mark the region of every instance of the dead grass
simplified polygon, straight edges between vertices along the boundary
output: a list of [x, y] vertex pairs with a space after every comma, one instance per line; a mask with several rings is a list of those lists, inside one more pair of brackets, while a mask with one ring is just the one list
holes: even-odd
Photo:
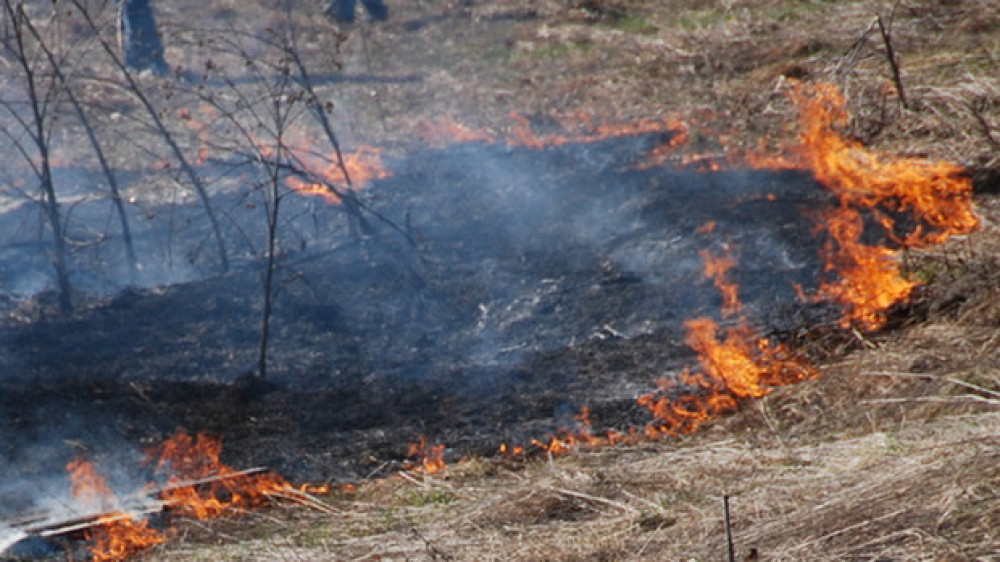
[[[821, 378], [779, 391], [687, 439], [577, 452], [564, 457], [514, 465], [494, 459], [473, 459], [450, 467], [442, 477], [396, 478], [362, 484], [357, 492], [326, 497], [334, 515], [287, 507], [211, 524], [183, 522], [174, 540], [149, 552], [145, 558], [161, 560], [723, 560], [722, 495], [731, 494], [738, 560], [995, 560], [1000, 554], [1000, 288], [1000, 203], [988, 196], [977, 202], [985, 223], [980, 233], [906, 258], [910, 274], [930, 283], [890, 331], [814, 341], [811, 353], [820, 361]], [[348, 73], [421, 74], [415, 83], [340, 84], [328, 88], [350, 111], [339, 124], [355, 141], [407, 145], [419, 120], [447, 113], [482, 127], [504, 129], [509, 110], [542, 114], [588, 108], [628, 117], [678, 114], [700, 130], [691, 150], [708, 151], [787, 140], [794, 135], [794, 114], [781, 90], [789, 77], [835, 82], [846, 92], [855, 115], [848, 133], [887, 152], [947, 158], [981, 170], [997, 167], [1000, 85], [995, 78], [1000, 50], [1000, 1], [910, 1], [897, 10], [892, 31], [910, 107], [903, 108], [894, 92], [880, 36], [872, 30], [873, 6], [867, 2], [671, 2], [543, 2], [508, 1], [487, 3], [436, 2], [392, 3], [395, 13], [388, 25], [354, 31], [345, 47]]]
[[[736, 433], [713, 431], [682, 442], [579, 452], [552, 462], [533, 462], [516, 469], [498, 467], [494, 461], [475, 460], [453, 466], [445, 477], [424, 477], [416, 484], [400, 478], [366, 484], [353, 496], [329, 499], [334, 516], [278, 511], [272, 523], [257, 515], [234, 536], [185, 525], [188, 540], [177, 540], [149, 555], [161, 560], [333, 559], [580, 560], [724, 560], [725, 545], [722, 523], [722, 493], [732, 494], [734, 540], [741, 558], [754, 550], [767, 560], [898, 560], [987, 559], [998, 554], [997, 525], [1000, 521], [1000, 412], [946, 417], [930, 424], [923, 420], [904, 421], [856, 436], [829, 434], [818, 444], [759, 427]], [[448, 502], [425, 502], [414, 498], [446, 490]], [[268, 529], [266, 538], [247, 538], [247, 527]]]

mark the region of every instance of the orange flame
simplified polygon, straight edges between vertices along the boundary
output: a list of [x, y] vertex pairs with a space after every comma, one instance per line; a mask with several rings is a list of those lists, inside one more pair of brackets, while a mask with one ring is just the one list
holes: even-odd
[[441, 146], [453, 143], [468, 142], [498, 143], [502, 141], [511, 146], [518, 146], [537, 150], [572, 143], [590, 143], [613, 137], [634, 136], [659, 133], [668, 134], [669, 138], [651, 150], [647, 158], [654, 162], [662, 159], [675, 148], [687, 141], [686, 127], [674, 118], [668, 117], [624, 122], [579, 111], [563, 115], [551, 115], [552, 120], [560, 132], [538, 134], [527, 117], [517, 112], [507, 114], [513, 123], [505, 135], [473, 129], [456, 121], [449, 115], [433, 122], [425, 121], [419, 124], [417, 134], [432, 146]]
[[[703, 317], [685, 321], [687, 333], [685, 343], [695, 351], [701, 367], [699, 371], [683, 370], [675, 379], [660, 379], [658, 392], [641, 396], [637, 401], [652, 412], [655, 422], [646, 427], [646, 436], [650, 438], [691, 433], [703, 423], [736, 409], [739, 399], [764, 397], [775, 387], [800, 381], [814, 375], [811, 368], [791, 357], [785, 346], [756, 336], [744, 317], [739, 318], [736, 324], [726, 330], [724, 338], [719, 340], [720, 327], [713, 319]], [[713, 278], [714, 284], [723, 294], [723, 314], [729, 316], [737, 314], [742, 306], [738, 298], [738, 286], [726, 279], [726, 274], [736, 263], [730, 256], [715, 256], [706, 250], [700, 254], [705, 261], [705, 276]]]
[[540, 135], [535, 132], [528, 118], [518, 112], [511, 112], [508, 117], [514, 122], [505, 139], [509, 145], [538, 149], [572, 143], [589, 143], [612, 137], [635, 136], [646, 134], [667, 133], [672, 135], [661, 150], [668, 150], [686, 141], [686, 129], [682, 124], [668, 117], [660, 119], [645, 119], [621, 123], [602, 119], [590, 114], [579, 112], [553, 118], [566, 133], [562, 134], [553, 133]]
[[[99, 518], [98, 522], [84, 533], [94, 561], [98, 562], [123, 560], [140, 551], [165, 541], [165, 537], [157, 530], [149, 528], [147, 520], [136, 520], [129, 514], [119, 511], [114, 511]], [[90, 510], [101, 512], [119, 504], [118, 499], [110, 487], [105, 477], [99, 474], [93, 464], [83, 459], [78, 458], [67, 464], [71, 483], [71, 491], [75, 500]]]
[[440, 444], [429, 446], [425, 436], [420, 435], [417, 443], [410, 444], [408, 448], [407, 457], [415, 460], [407, 466], [409, 471], [431, 475], [443, 472], [446, 468], [446, 463], [444, 459], [444, 454], [446, 447], [444, 444]]
[[345, 172], [350, 178], [349, 186], [357, 191], [373, 181], [386, 178], [392, 175], [382, 162], [380, 148], [365, 145], [360, 147], [356, 152], [343, 154], [343, 170], [337, 162], [320, 163], [316, 157], [304, 157], [304, 152], [299, 155], [310, 173], [322, 179], [322, 182], [309, 182], [296, 177], [288, 178], [287, 185], [300, 194], [322, 196], [328, 203], [341, 204], [341, 197], [327, 186], [332, 185], [342, 185], [346, 183]]
[[738, 285], [727, 281], [725, 277], [726, 273], [736, 265], [736, 261], [727, 254], [716, 256], [707, 250], [701, 250], [700, 255], [705, 263], [704, 275], [713, 279], [715, 287], [723, 294], [723, 317], [730, 317], [740, 312], [742, 306], [738, 298]]
[[[546, 440], [533, 439], [529, 442], [536, 450], [552, 455], [567, 453], [581, 446], [596, 447], [611, 445], [630, 441], [634, 436], [610, 430], [607, 431], [604, 437], [596, 436], [592, 433], [592, 426], [589, 418], [590, 410], [588, 406], [583, 406], [579, 414], [573, 416], [576, 425], [574, 429], [562, 428]], [[528, 452], [524, 447], [502, 443], [499, 449], [501, 455], [509, 457], [524, 455]]]
[[148, 526], [148, 520], [136, 520], [127, 514], [119, 512], [102, 517], [98, 526], [85, 534], [89, 542], [93, 562], [116, 561], [124, 560], [141, 551], [161, 543], [165, 542], [166, 538], [162, 533]]
[[481, 142], [489, 144], [497, 142], [497, 136], [487, 132], [474, 129], [457, 121], [449, 114], [435, 121], [423, 120], [417, 127], [417, 134], [425, 141], [432, 146], [444, 146], [455, 143], [470, 143]]
[[[846, 139], [836, 130], [847, 124], [846, 100], [834, 86], [827, 84], [810, 85], [796, 83], [790, 93], [800, 112], [800, 145], [789, 150], [780, 158], [749, 158], [763, 167], [807, 169], [839, 199], [839, 205], [819, 213], [820, 228], [825, 228], [831, 238], [821, 249], [827, 271], [836, 272], [838, 279], [822, 284], [813, 299], [837, 301], [846, 310], [840, 324], [846, 328], [855, 323], [868, 331], [884, 325], [886, 309], [908, 297], [916, 283], [903, 278], [895, 249], [860, 243], [865, 226], [861, 210], [871, 213], [891, 237], [904, 247], [921, 247], [942, 242], [950, 236], [968, 234], [979, 226], [971, 204], [972, 180], [963, 168], [953, 163], [915, 158], [899, 158], [865, 148], [860, 143]], [[901, 237], [894, 231], [897, 226], [892, 214], [909, 213], [918, 225]]]
[[[213, 518], [237, 508], [258, 506], [267, 502], [269, 495], [291, 488], [290, 484], [274, 473], [242, 474], [223, 464], [219, 459], [222, 449], [221, 441], [201, 432], [194, 438], [184, 432], [180, 432], [147, 453], [147, 462], [155, 467], [156, 474], [168, 476], [167, 484], [160, 497], [176, 511], [201, 519]], [[233, 476], [198, 486], [183, 485], [187, 481], [220, 476]]]
[[[272, 473], [248, 473], [234, 470], [221, 462], [222, 441], [202, 433], [193, 438], [184, 432], [179, 433], [147, 452], [146, 463], [152, 465], [156, 474], [168, 477], [158, 494], [164, 505], [174, 512], [202, 519], [217, 517], [236, 509], [254, 507], [266, 503], [272, 495], [292, 495], [307, 493], [329, 493], [331, 486], [305, 484], [296, 489], [281, 477]], [[119, 502], [106, 480], [91, 463], [78, 458], [67, 465], [74, 497], [89, 510], [103, 514], [86, 534], [94, 561], [122, 560], [146, 548], [165, 541], [165, 536], [147, 523], [117, 509]]]

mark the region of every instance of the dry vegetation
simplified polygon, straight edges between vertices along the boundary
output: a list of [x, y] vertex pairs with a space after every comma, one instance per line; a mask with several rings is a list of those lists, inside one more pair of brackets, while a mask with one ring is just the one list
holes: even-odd
[[[994, 197], [1000, 121], [1000, 1], [920, 0], [896, 5], [892, 33], [908, 107], [901, 105], [873, 15], [890, 16], [892, 3], [752, 0], [745, 2], [573, 0], [442, 1], [388, 2], [394, 11], [387, 25], [354, 27], [343, 48], [346, 82], [325, 85], [338, 101], [340, 127], [352, 140], [406, 148], [420, 120], [447, 113], [483, 128], [506, 128], [511, 109], [531, 114], [587, 110], [631, 117], [673, 114], [690, 123], [693, 135], [687, 150], [710, 153], [794, 138], [794, 112], [782, 91], [789, 78], [835, 82], [848, 94], [855, 116], [848, 134], [892, 153], [948, 158], [976, 172], [982, 231], [907, 259], [910, 274], [929, 283], [889, 329], [875, 334], [813, 335], [806, 345], [824, 376], [778, 392], [685, 439], [576, 452], [562, 457], [515, 463], [494, 459], [460, 461], [438, 477], [416, 475], [360, 484], [356, 491], [335, 493], [326, 498], [332, 513], [315, 513], [291, 505], [210, 524], [183, 522], [174, 539], [144, 555], [156, 560], [423, 560], [725, 560], [722, 496], [730, 494], [738, 560], [996, 560], [1000, 555], [1000, 342], [999, 205]], [[419, 80], [359, 80], [363, 77], [418, 76]]]

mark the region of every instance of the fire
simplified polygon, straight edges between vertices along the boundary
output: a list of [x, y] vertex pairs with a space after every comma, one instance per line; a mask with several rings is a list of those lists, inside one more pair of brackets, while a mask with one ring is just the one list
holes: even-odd
[[165, 542], [166, 538], [162, 533], [148, 526], [148, 520], [136, 520], [127, 514], [118, 512], [100, 518], [100, 524], [87, 534], [86, 538], [91, 542], [91, 553], [93, 562], [114, 561], [124, 560], [141, 551], [161, 543]]
[[303, 150], [296, 152], [297, 157], [305, 166], [308, 173], [322, 181], [310, 182], [297, 177], [288, 177], [287, 184], [290, 188], [303, 195], [315, 195], [323, 197], [328, 203], [341, 204], [341, 197], [327, 186], [347, 184], [352, 189], [360, 189], [373, 181], [390, 177], [391, 173], [382, 162], [381, 149], [373, 146], [361, 146], [356, 152], [343, 154], [343, 169], [336, 160], [325, 162]]
[[[846, 124], [848, 117], [844, 96], [830, 84], [809, 85], [798, 83], [791, 89], [791, 97], [798, 107], [800, 116], [800, 142], [779, 158], [750, 158], [762, 167], [807, 169], [839, 199], [839, 204], [818, 214], [819, 225], [830, 237], [821, 250], [828, 272], [836, 272], [838, 279], [822, 284], [813, 299], [837, 301], [846, 311], [840, 323], [845, 328], [855, 324], [869, 331], [884, 325], [886, 309], [908, 297], [916, 283], [903, 278], [895, 249], [861, 243], [865, 225], [863, 212], [872, 215], [892, 240], [902, 247], [923, 247], [942, 242], [950, 236], [972, 233], [979, 225], [971, 204], [972, 180], [962, 167], [952, 163], [915, 158], [895, 157], [869, 149], [844, 137], [837, 130]], [[902, 227], [894, 217], [908, 213], [916, 224], [909, 232], [896, 232]]]
[[669, 118], [655, 119], [646, 119], [622, 123], [602, 119], [587, 113], [577, 112], [562, 116], [555, 116], [554, 119], [564, 131], [569, 131], [565, 134], [537, 134], [528, 119], [520, 113], [512, 112], [508, 116], [514, 123], [507, 135], [506, 140], [509, 145], [538, 149], [572, 143], [589, 143], [612, 137], [636, 136], [647, 134], [667, 134], [671, 136], [664, 146], [671, 148], [684, 141], [686, 134], [685, 128], [673, 119]]
[[564, 115], [552, 115], [551, 118], [559, 132], [543, 134], [537, 133], [530, 120], [521, 113], [511, 112], [508, 116], [513, 124], [504, 135], [473, 129], [454, 120], [450, 115], [434, 122], [423, 121], [418, 128], [418, 135], [430, 144], [437, 146], [463, 142], [480, 142], [490, 144], [504, 142], [508, 145], [528, 148], [536, 150], [573, 143], [593, 143], [607, 138], [656, 134], [666, 135], [664, 142], [651, 150], [650, 155], [654, 160], [671, 151], [677, 146], [687, 141], [686, 127], [677, 120], [671, 117], [624, 122], [611, 118], [578, 111]]
[[[639, 397], [638, 403], [651, 411], [656, 421], [645, 428], [648, 438], [691, 433], [703, 423], [736, 409], [740, 399], [764, 397], [775, 387], [800, 381], [814, 375], [811, 368], [792, 357], [785, 346], [757, 336], [744, 317], [740, 317], [734, 325], [723, 331], [712, 318], [702, 317], [686, 321], [686, 344], [696, 352], [701, 370], [684, 369], [676, 379], [661, 379], [658, 384], [659, 391]], [[704, 276], [712, 279], [723, 295], [723, 316], [734, 316], [742, 310], [738, 297], [738, 285], [726, 279], [726, 275], [736, 262], [728, 255], [716, 256], [704, 250], [701, 254], [705, 264]]]
[[700, 365], [700, 370], [685, 369], [676, 379], [660, 379], [658, 392], [640, 396], [638, 403], [648, 408], [656, 421], [647, 427], [646, 434], [650, 438], [691, 433], [703, 423], [736, 409], [740, 400], [746, 398], [760, 398], [770, 393], [775, 387], [801, 381], [814, 375], [812, 369], [794, 358], [783, 345], [755, 336], [754, 331], [743, 321], [723, 332], [711, 318], [695, 318], [684, 323], [687, 329], [686, 344], [696, 352]]
[[83, 458], [77, 458], [67, 464], [66, 469], [69, 473], [71, 485], [71, 492], [76, 502], [84, 506], [87, 510], [102, 511], [117, 506], [117, 498], [104, 477], [98, 473], [94, 465]]
[[413, 463], [409, 464], [409, 470], [415, 472], [431, 475], [443, 472], [446, 468], [446, 463], [444, 459], [444, 454], [446, 447], [444, 444], [440, 444], [429, 446], [425, 436], [421, 435], [417, 443], [410, 444], [408, 448], [407, 457], [413, 459]]
[[[726, 280], [725, 276], [728, 271], [736, 265], [736, 261], [727, 254], [716, 256], [707, 250], [701, 250], [700, 255], [705, 263], [705, 276], [713, 278], [715, 287], [719, 290], [723, 297], [723, 316], [730, 317], [740, 312], [741, 306], [738, 297], [738, 286]], [[715, 228], [713, 223], [711, 228]]]
[[[529, 442], [535, 452], [540, 451], [552, 455], [567, 453], [576, 449], [580, 446], [597, 447], [617, 444], [635, 440], [633, 435], [608, 430], [605, 436], [597, 436], [592, 433], [592, 427], [590, 419], [590, 410], [588, 406], [583, 406], [579, 414], [573, 416], [575, 428], [562, 428], [545, 440], [533, 439]], [[519, 456], [527, 454], [528, 450], [521, 446], [502, 443], [499, 449], [500, 454], [508, 457]]]
[[[202, 519], [218, 517], [242, 508], [251, 508], [265, 504], [273, 497], [284, 497], [309, 505], [317, 505], [317, 500], [305, 495], [311, 493], [329, 493], [331, 486], [306, 484], [296, 489], [278, 475], [265, 472], [237, 471], [223, 464], [220, 459], [222, 445], [220, 440], [203, 433], [193, 437], [182, 431], [147, 452], [146, 463], [165, 481], [156, 486], [149, 485], [142, 495], [158, 497], [155, 509], [165, 508], [174, 513]], [[85, 533], [94, 561], [122, 560], [142, 550], [166, 540], [164, 533], [150, 527], [146, 520], [137, 520], [121, 508], [121, 503], [104, 478], [91, 463], [78, 458], [68, 464], [73, 495], [89, 512], [102, 514]]]
[[[149, 527], [147, 520], [136, 520], [129, 514], [119, 511], [114, 511], [103, 515], [98, 519], [98, 523], [85, 532], [85, 538], [89, 541], [93, 560], [97, 562], [122, 560], [140, 551], [165, 541], [165, 536], [158, 531]], [[119, 505], [118, 499], [105, 478], [99, 474], [93, 464], [83, 459], [78, 458], [70, 462], [66, 467], [70, 476], [72, 496], [89, 511], [104, 512]]]
[[525, 454], [526, 450], [522, 446], [514, 445], [509, 445], [506, 443], [501, 443], [498, 452], [501, 456], [519, 456]]
[[[270, 495], [292, 488], [282, 477], [269, 473], [245, 474], [228, 467], [220, 461], [222, 447], [221, 440], [202, 433], [193, 438], [184, 432], [180, 432], [147, 453], [147, 463], [154, 465], [156, 475], [167, 476], [167, 482], [159, 496], [175, 511], [201, 519], [215, 518], [236, 508], [251, 507], [266, 503]], [[215, 478], [210, 482], [198, 485], [185, 485], [186, 482], [207, 478]]]
[[474, 129], [457, 121], [451, 115], [447, 115], [434, 122], [425, 120], [418, 124], [417, 133], [424, 141], [433, 146], [444, 146], [455, 143], [474, 143], [478, 142], [492, 144], [498, 141], [498, 137], [488, 132]]

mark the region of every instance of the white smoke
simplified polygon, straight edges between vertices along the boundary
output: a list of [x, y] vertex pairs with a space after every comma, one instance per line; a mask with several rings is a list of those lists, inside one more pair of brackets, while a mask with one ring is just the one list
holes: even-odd
[[22, 531], [10, 527], [0, 523], [0, 555], [2, 555], [10, 548], [28, 536]]

